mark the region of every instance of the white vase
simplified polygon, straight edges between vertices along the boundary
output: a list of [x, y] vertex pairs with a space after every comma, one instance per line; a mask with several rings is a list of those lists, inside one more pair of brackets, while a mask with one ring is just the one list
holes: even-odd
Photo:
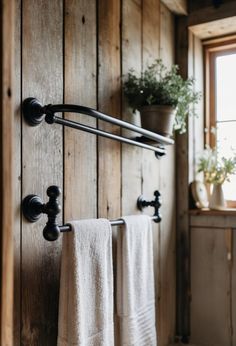
[[223, 187], [222, 189], [222, 184], [215, 184], [213, 185], [213, 189], [209, 202], [209, 207], [210, 209], [221, 210], [226, 208], [226, 203], [224, 198]]

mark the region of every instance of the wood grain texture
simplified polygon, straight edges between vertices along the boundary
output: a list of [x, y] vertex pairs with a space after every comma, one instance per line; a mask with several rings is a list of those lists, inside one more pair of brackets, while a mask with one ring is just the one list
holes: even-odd
[[187, 15], [187, 1], [185, 0], [162, 0], [162, 2], [169, 10], [175, 14], [182, 15]]
[[225, 230], [201, 229], [191, 228], [191, 298], [191, 342], [203, 345], [215, 345], [219, 346], [232, 345], [231, 341], [230, 304], [230, 271], [231, 265], [227, 258], [227, 246], [225, 236]]
[[190, 215], [203, 215], [207, 216], [209, 215], [222, 216], [227, 216], [225, 215], [232, 216], [236, 216], [236, 208], [226, 208], [222, 210], [216, 210], [205, 208], [207, 209], [190, 209], [189, 212]]
[[[189, 228], [188, 205], [188, 187], [189, 179], [188, 170], [189, 166], [188, 161], [188, 135], [186, 134], [176, 135], [176, 216], [177, 238], [177, 254], [176, 258], [177, 266], [177, 294], [178, 298], [177, 305], [177, 334], [180, 335], [188, 336], [190, 332], [189, 319], [189, 299], [190, 301], [189, 292], [190, 279], [189, 264]], [[180, 73], [184, 79], [188, 76], [188, 39], [187, 20], [184, 16], [176, 18], [176, 47], [178, 47], [176, 54], [176, 62], [180, 68]]]
[[190, 26], [191, 31], [200, 39], [204, 40], [205, 39], [210, 39], [214, 37], [218, 37], [226, 35], [234, 34], [236, 31], [236, 16], [232, 16], [234, 17], [225, 18], [217, 20], [210, 22], [199, 24], [193, 25], [195, 26]]
[[1, 255], [0, 262], [1, 266], [0, 270], [1, 294], [1, 302], [0, 317], [1, 321], [0, 334], [0, 345], [13, 346], [13, 273], [14, 269], [13, 264], [13, 208], [14, 202], [13, 189], [13, 171], [14, 167], [13, 154], [14, 147], [13, 140], [14, 129], [13, 128], [13, 111], [14, 107], [13, 82], [14, 32], [14, 1], [2, 1], [0, 5], [1, 9], [0, 40], [1, 44], [0, 49], [1, 52], [0, 57], [1, 81], [0, 86], [1, 102], [0, 100], [1, 117], [0, 119], [1, 123], [0, 160], [0, 181], [1, 201], [0, 216], [1, 224], [0, 251]]
[[[175, 249], [176, 245], [175, 232], [175, 146], [171, 146], [167, 148], [167, 155], [160, 160], [160, 189], [162, 196], [162, 207], [161, 211], [162, 215], [162, 221], [160, 224], [160, 301], [159, 312], [160, 316], [159, 327], [160, 339], [161, 345], [167, 345], [171, 342], [173, 342], [173, 337], [175, 334], [175, 315], [176, 317], [175, 302], [176, 283], [175, 278]], [[160, 20], [160, 56], [163, 60], [164, 63], [169, 69], [174, 62], [175, 47], [174, 38], [174, 16], [162, 3], [160, 11], [161, 15]]]
[[[61, 103], [64, 95], [64, 102], [86, 105], [95, 108], [114, 116], [121, 117], [121, 107], [123, 111], [123, 119], [139, 124], [139, 116], [132, 114], [124, 99], [121, 100], [121, 75], [126, 73], [133, 66], [138, 72], [153, 59], [159, 56], [160, 34], [159, 2], [153, 0], [143, 1], [135, 0], [113, 1], [103, 0], [98, 2], [92, 1], [53, 0], [49, 2], [24, 0], [22, 4], [22, 42], [20, 42], [20, 1], [17, 0], [18, 12], [17, 16], [16, 49], [22, 44], [22, 72], [19, 64], [15, 66], [18, 84], [22, 73], [22, 97], [36, 96], [44, 103]], [[20, 123], [18, 120], [16, 132], [18, 144], [22, 139], [22, 157], [18, 146], [15, 154], [19, 171], [22, 167], [22, 197], [30, 193], [36, 193], [46, 200], [46, 188], [53, 183], [65, 188], [64, 209], [65, 222], [70, 218], [108, 217], [116, 218], [123, 214], [139, 213], [136, 207], [137, 197], [143, 192], [147, 198], [153, 198], [153, 191], [159, 187], [159, 177], [160, 163], [151, 152], [87, 134], [70, 129], [64, 129], [64, 153], [63, 149], [63, 129], [58, 125], [49, 126], [43, 123], [39, 127], [31, 128], [23, 122], [22, 138], [20, 138]], [[44, 217], [34, 225], [22, 220], [22, 242], [16, 237], [16, 251], [22, 250], [22, 257], [17, 257], [15, 263], [17, 271], [21, 260], [21, 273], [16, 278], [15, 287], [22, 288], [22, 299], [15, 314], [18, 319], [17, 330], [15, 334], [15, 344], [30, 345], [56, 345], [59, 278], [60, 240], [52, 244], [43, 240], [42, 233], [46, 218]], [[154, 241], [157, 299], [161, 285], [160, 266], [161, 253], [159, 228], [154, 224]], [[68, 113], [64, 116], [96, 127], [96, 121], [82, 115], [73, 115]], [[118, 133], [121, 129], [99, 121], [99, 128]], [[19, 183], [15, 182], [17, 193], [15, 205], [19, 207], [21, 197], [18, 193]], [[21, 216], [16, 214], [16, 231], [17, 233]], [[167, 318], [164, 308], [159, 310], [157, 305], [158, 314]], [[166, 44], [169, 48], [174, 42], [166, 36]], [[152, 214], [154, 210], [150, 209], [143, 212]], [[172, 320], [166, 322], [168, 331]], [[123, 135], [131, 135], [127, 131], [123, 131]], [[18, 298], [20, 294], [19, 290], [15, 292]], [[174, 295], [170, 300], [170, 305], [174, 300]], [[16, 106], [21, 100], [16, 99]], [[115, 344], [119, 345], [118, 337]]]
[[198, 25], [199, 24], [203, 23], [207, 23], [219, 20], [225, 18], [236, 16], [236, 10], [235, 1], [225, 1], [217, 8], [216, 8], [212, 6], [199, 7], [191, 11], [188, 16], [188, 26]]
[[[155, 59], [160, 58], [160, 1], [148, 0], [143, 2], [142, 5], [142, 66], [143, 70], [149, 65], [154, 63]], [[155, 190], [160, 190], [160, 160], [156, 159], [152, 152], [143, 149], [142, 154], [142, 192], [148, 201], [153, 198], [153, 194]], [[152, 228], [153, 226], [154, 260], [155, 280], [156, 302], [156, 323], [157, 327], [158, 343], [162, 345], [163, 342], [162, 337], [162, 312], [161, 307], [162, 303], [161, 290], [161, 274], [160, 270], [161, 266], [160, 232], [159, 224], [153, 223]], [[143, 211], [146, 214], [152, 215], [153, 211], [152, 208], [148, 208]]]
[[228, 214], [223, 215], [211, 213], [207, 213], [206, 215], [202, 214], [203, 215], [191, 215], [190, 220], [190, 222], [191, 226], [196, 227], [201, 227], [205, 226], [206, 227], [210, 227], [215, 229], [220, 228], [228, 228], [232, 227], [233, 229], [236, 224], [236, 216], [234, 215], [231, 216]]
[[[99, 44], [98, 49], [98, 106], [99, 110], [115, 117], [120, 118], [120, 82], [120, 27], [120, 5], [119, 1], [113, 0], [101, 0], [98, 4], [98, 40]], [[99, 172], [98, 183], [98, 217], [116, 218], [120, 216], [120, 192], [121, 176], [120, 143], [115, 141], [110, 140], [98, 137], [98, 168]], [[120, 129], [113, 125], [99, 121], [99, 128], [116, 134], [120, 134]]]
[[21, 287], [20, 283], [21, 273], [21, 212], [20, 208], [22, 196], [21, 195], [21, 119], [21, 110], [19, 105], [21, 104], [21, 0], [15, 0], [15, 20], [14, 43], [14, 47], [15, 51], [14, 56], [14, 151], [13, 155], [14, 165], [13, 177], [14, 189], [14, 204], [13, 208], [14, 226], [14, 233], [13, 231], [14, 239], [14, 317], [14, 345], [18, 345], [20, 339], [21, 327]]
[[[122, 14], [122, 75], [126, 75], [132, 67], [137, 73], [141, 73], [142, 63], [142, 5], [141, 1], [126, 0], [123, 1]], [[138, 197], [142, 192], [142, 161], [141, 163], [142, 152], [139, 148], [122, 145], [122, 215], [125, 215], [138, 213], [136, 206], [136, 201]], [[138, 112], [133, 113], [131, 108], [127, 105], [127, 101], [123, 96], [122, 103], [122, 119], [140, 126], [140, 117]], [[131, 136], [131, 132], [123, 130], [121, 134], [127, 137]]]
[[[57, 337], [57, 320], [59, 285], [59, 263], [60, 241], [53, 243], [47, 242], [43, 239], [42, 231], [46, 221], [46, 216], [35, 224], [30, 224], [23, 219], [22, 232], [22, 330], [21, 345], [55, 345]], [[47, 1], [25, 0], [23, 4], [23, 43], [22, 71], [23, 77], [23, 99], [30, 96], [37, 97], [43, 103], [62, 103], [63, 79], [62, 41], [63, 23], [62, 2], [58, 0]], [[47, 187], [51, 185], [63, 186], [62, 181], [63, 170], [62, 159], [62, 128], [58, 126], [50, 126], [46, 123], [34, 128], [30, 127], [24, 123], [22, 136], [23, 146], [22, 164], [23, 168], [22, 185], [23, 197], [28, 194], [35, 193], [41, 196], [43, 200], [47, 200], [46, 193]]]
[[[65, 3], [65, 64], [64, 99], [65, 103], [78, 104], [96, 109], [96, 51], [97, 47], [96, 38], [96, 1], [84, 1], [86, 0], [75, 1], [67, 0]], [[65, 128], [64, 147], [65, 152], [64, 169], [64, 183], [65, 195], [64, 214], [65, 220], [87, 218], [96, 218], [97, 212], [97, 159], [96, 136], [81, 131]], [[66, 118], [94, 127], [96, 127], [96, 119], [87, 116], [67, 113]]]

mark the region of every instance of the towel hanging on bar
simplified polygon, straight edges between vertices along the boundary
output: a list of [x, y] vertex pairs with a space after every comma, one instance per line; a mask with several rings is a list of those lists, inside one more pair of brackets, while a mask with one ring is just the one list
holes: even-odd
[[[122, 225], [125, 223], [123, 219], [118, 219], [116, 220], [109, 220], [109, 221], [111, 225], [111, 226], [115, 226]], [[71, 226], [69, 224], [65, 224], [67, 225], [59, 226], [60, 230], [60, 232], [70, 232], [71, 230]], [[156, 215], [152, 216], [150, 216], [151, 220], [156, 221], [158, 220], [158, 216]]]
[[[47, 193], [49, 200], [45, 205], [39, 196], [35, 195], [29, 195], [24, 198], [22, 202], [22, 210], [23, 214], [28, 221], [32, 222], [36, 222], [40, 218], [42, 214], [46, 214], [48, 216], [48, 220], [45, 227], [44, 226], [43, 235], [46, 240], [51, 241], [57, 240], [61, 232], [67, 232], [71, 231], [70, 225], [65, 225], [59, 226], [57, 222], [57, 216], [60, 212], [61, 208], [58, 202], [58, 198], [62, 192], [58, 186], [51, 186], [47, 189]], [[158, 190], [154, 192], [155, 199], [151, 201], [146, 201], [143, 196], [139, 196], [137, 201], [137, 205], [138, 209], [142, 211], [146, 207], [150, 206], [154, 207], [154, 214], [151, 218], [154, 222], [159, 223], [161, 220], [161, 216], [159, 210], [161, 206], [161, 196]], [[111, 220], [110, 222], [111, 226], [121, 225], [125, 222], [121, 219]]]

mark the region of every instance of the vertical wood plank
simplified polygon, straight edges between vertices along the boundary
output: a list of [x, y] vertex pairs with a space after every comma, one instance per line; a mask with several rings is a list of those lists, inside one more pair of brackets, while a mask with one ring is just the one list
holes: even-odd
[[230, 263], [227, 259], [227, 253], [228, 251], [225, 240], [225, 229], [217, 229], [191, 228], [191, 294], [192, 298], [191, 303], [191, 343], [222, 346], [227, 345], [231, 345], [230, 300]]
[[[78, 0], [80, 1], [65, 0], [65, 68], [64, 99], [65, 103], [79, 104], [85, 106], [96, 108], [96, 15], [96, 1]], [[64, 178], [65, 200], [64, 209], [65, 220], [96, 217], [97, 213], [97, 198], [96, 194], [97, 188], [97, 170], [96, 157], [97, 153], [96, 144], [96, 136], [81, 131], [65, 128], [65, 147]], [[70, 115], [67, 112], [66, 117], [67, 118], [96, 128], [96, 119], [76, 114]]]
[[142, 56], [143, 68], [154, 62], [154, 60], [158, 58], [160, 53], [160, 1], [152, 0], [148, 0], [143, 2], [142, 11], [142, 39], [143, 43], [142, 48]]
[[[189, 319], [190, 313], [189, 308], [190, 298], [189, 294], [190, 288], [189, 248], [189, 227], [188, 204], [188, 186], [189, 182], [188, 167], [188, 134], [183, 134], [181, 135], [176, 135], [176, 215], [176, 233], [177, 239], [176, 243], [177, 249], [176, 257], [177, 275], [176, 279], [177, 289], [177, 295], [178, 299], [177, 304], [177, 335], [183, 336], [183, 342], [187, 341], [190, 331], [190, 323]], [[178, 47], [176, 54], [176, 62], [180, 68], [180, 72], [183, 78], [188, 77], [188, 41], [187, 18], [182, 16], [176, 18], [176, 47]]]
[[[132, 67], [137, 73], [141, 73], [142, 61], [142, 4], [141, 0], [136, 1], [132, 0], [124, 0], [122, 10], [122, 75], [126, 75]], [[136, 201], [142, 190], [142, 149], [126, 145], [122, 145], [122, 214], [133, 214], [138, 213], [136, 206]], [[122, 119], [140, 126], [140, 117], [136, 111], [135, 115], [129, 107], [125, 98], [123, 96], [122, 103]], [[125, 130], [121, 133], [125, 136], [132, 136], [129, 132]]]
[[[175, 146], [167, 147], [167, 155], [160, 160], [160, 189], [162, 196], [162, 221], [160, 224], [160, 304], [159, 308], [160, 320], [159, 322], [160, 340], [161, 345], [166, 345], [174, 341], [173, 338], [175, 334], [175, 278], [175, 248], [176, 244], [175, 235]], [[160, 56], [167, 68], [170, 68], [174, 62], [175, 43], [174, 40], [174, 15], [161, 3], [160, 32]]]
[[[195, 178], [195, 127], [195, 123], [193, 117], [189, 117], [188, 122], [188, 139], [189, 137], [188, 143], [189, 147], [188, 148], [188, 153], [189, 177], [189, 181], [192, 182]], [[188, 74], [195, 77], [194, 73], [195, 69], [195, 50], [194, 37], [193, 33], [189, 30], [189, 39], [188, 60]]]
[[163, 61], [163, 62], [167, 68], [170, 68], [174, 62], [175, 54], [174, 28], [174, 17], [173, 15], [168, 9], [165, 5], [161, 4], [160, 9], [160, 56]]
[[194, 36], [194, 70], [195, 86], [195, 90], [202, 92], [202, 98], [195, 107], [197, 118], [193, 117], [195, 134], [193, 139], [194, 143], [194, 150], [195, 154], [194, 169], [196, 171], [197, 162], [196, 157], [197, 159], [204, 148], [204, 76], [203, 53], [203, 48], [201, 40], [198, 37]]
[[[160, 1], [150, 0], [142, 1], [142, 66], [143, 70], [149, 65], [154, 63], [154, 62], [160, 55]], [[152, 152], [143, 149], [142, 154], [142, 193], [148, 198], [153, 198], [153, 192], [156, 190], [160, 190], [160, 160], [156, 159]], [[162, 323], [161, 304], [161, 274], [160, 276], [161, 260], [160, 235], [160, 229], [159, 224], [153, 223], [154, 264], [155, 276], [156, 309], [156, 321], [158, 342], [161, 346], [161, 327]], [[153, 212], [152, 208], [148, 208], [145, 212], [151, 215]]]
[[[98, 2], [98, 38], [99, 42], [98, 63], [98, 108], [103, 112], [118, 118], [120, 117], [120, 40], [120, 1], [112, 0], [102, 0]], [[99, 137], [98, 140], [98, 171], [99, 175], [98, 188], [98, 213], [99, 217], [116, 218], [120, 216], [120, 186], [121, 180], [120, 143]], [[99, 121], [99, 128], [113, 133], [120, 134], [120, 129], [110, 124]]]
[[[189, 147], [189, 181], [191, 182], [197, 178], [197, 168], [198, 158], [204, 148], [204, 98], [202, 95], [202, 99], [198, 102], [198, 104], [193, 106], [198, 117], [189, 117], [188, 135]], [[204, 95], [204, 82], [203, 78], [204, 74], [203, 57], [203, 51], [202, 44], [201, 40], [194, 35], [190, 30], [189, 32], [189, 45], [188, 72], [189, 76], [194, 77], [195, 81], [195, 91], [199, 91]]]
[[0, 314], [1, 323], [0, 332], [0, 341], [1, 345], [9, 346], [13, 345], [13, 267], [13, 209], [14, 202], [13, 193], [13, 171], [14, 167], [13, 156], [13, 135], [14, 131], [13, 126], [13, 117], [14, 99], [12, 94], [13, 90], [13, 73], [14, 41], [14, 1], [2, 1], [0, 5], [1, 9], [0, 40], [0, 62], [1, 76], [0, 91], [1, 97], [0, 106], [1, 110], [0, 112], [1, 116], [0, 120], [1, 124], [0, 159], [0, 193], [1, 199], [0, 218], [1, 222], [0, 251], [1, 255], [0, 260], [1, 305]]
[[[22, 235], [22, 334], [21, 345], [56, 345], [57, 333], [57, 320], [59, 285], [59, 264], [60, 242], [51, 243], [44, 240], [42, 236], [42, 231], [46, 221], [46, 216], [35, 224], [30, 224], [23, 220]], [[23, 76], [23, 99], [30, 96], [38, 97], [42, 103], [62, 103], [63, 87], [63, 64], [62, 53], [63, 21], [62, 0], [54, 0], [46, 2], [41, 0], [23, 0], [23, 56], [22, 60]], [[33, 193], [40, 195], [43, 199], [47, 201], [46, 192], [47, 186], [58, 185], [62, 187], [63, 166], [62, 161], [62, 128], [57, 126], [50, 126], [44, 123], [37, 127], [33, 128], [24, 123], [22, 136], [23, 144], [23, 154], [22, 161], [23, 169], [22, 186], [23, 196]]]
[[20, 107], [21, 101], [21, 0], [15, 0], [15, 20], [14, 43], [14, 47], [15, 51], [14, 56], [14, 124], [14, 151], [13, 155], [14, 165], [13, 177], [14, 189], [14, 204], [13, 208], [14, 226], [14, 302], [14, 345], [18, 345], [20, 340], [21, 324], [21, 212], [20, 207], [22, 198], [21, 193], [21, 117], [21, 111]]

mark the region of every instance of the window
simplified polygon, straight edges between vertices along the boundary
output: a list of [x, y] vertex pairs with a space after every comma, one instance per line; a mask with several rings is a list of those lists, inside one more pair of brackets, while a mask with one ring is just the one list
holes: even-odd
[[[212, 147], [216, 147], [220, 157], [232, 157], [236, 152], [236, 67], [236, 41], [230, 41], [216, 45], [210, 46], [206, 46], [205, 50], [206, 66], [206, 103], [206, 130], [205, 143]], [[235, 201], [235, 207], [236, 205], [236, 175], [232, 175], [230, 183], [226, 182], [223, 187], [224, 188], [225, 198], [230, 201]]]

